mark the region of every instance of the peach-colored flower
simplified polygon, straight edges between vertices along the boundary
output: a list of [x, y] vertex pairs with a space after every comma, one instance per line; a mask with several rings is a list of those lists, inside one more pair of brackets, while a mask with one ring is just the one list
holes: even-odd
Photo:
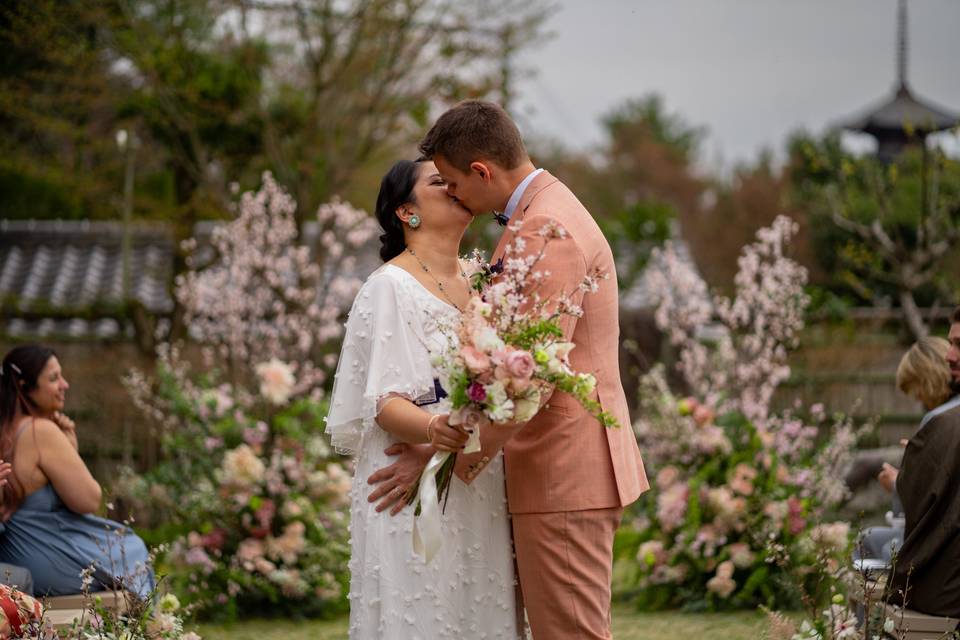
[[697, 405], [693, 411], [693, 418], [697, 425], [702, 427], [713, 422], [715, 415], [713, 410], [709, 407], [705, 405]]
[[294, 521], [286, 526], [282, 535], [276, 538], [268, 537], [265, 543], [266, 556], [274, 560], [281, 560], [288, 565], [295, 564], [299, 555], [306, 546], [304, 522]]
[[296, 382], [291, 365], [274, 358], [269, 361], [257, 365], [255, 370], [260, 380], [260, 393], [274, 405], [283, 405], [289, 400]]
[[262, 541], [254, 538], [248, 538], [240, 542], [236, 555], [237, 559], [244, 563], [251, 562], [264, 555], [264, 545]]
[[751, 567], [756, 559], [754, 554], [746, 543], [735, 543], [728, 546], [727, 550], [730, 556], [730, 559], [734, 566], [742, 569]]
[[468, 370], [474, 374], [481, 374], [489, 371], [491, 367], [491, 362], [489, 356], [471, 345], [462, 346], [460, 353]]
[[753, 481], [757, 475], [757, 471], [752, 467], [745, 463], [740, 463], [734, 468], [733, 477], [729, 483], [731, 488], [736, 492], [745, 496], [749, 496], [753, 494], [754, 488]]
[[265, 476], [266, 468], [263, 462], [248, 445], [242, 444], [225, 454], [222, 464], [222, 479], [225, 484], [232, 487], [243, 489], [262, 482]]
[[730, 596], [736, 588], [736, 583], [732, 578], [734, 567], [733, 563], [729, 561], [721, 562], [717, 568], [715, 576], [709, 580], [706, 585], [708, 590], [717, 594], [722, 598], [726, 598]]

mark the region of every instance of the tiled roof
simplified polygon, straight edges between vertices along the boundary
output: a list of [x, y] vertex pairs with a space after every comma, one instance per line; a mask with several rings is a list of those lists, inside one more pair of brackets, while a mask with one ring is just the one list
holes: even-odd
[[[3, 304], [0, 332], [13, 336], [116, 337], [130, 330], [110, 315], [110, 310], [118, 310], [123, 300], [123, 280], [121, 251], [122, 225], [116, 222], [64, 221], [18, 221], [0, 220], [0, 300]], [[169, 291], [173, 267], [174, 245], [172, 235], [162, 226], [137, 224], [131, 227], [130, 279], [131, 296], [153, 314], [169, 313], [174, 307]]]
[[[133, 328], [116, 313], [121, 305], [123, 281], [121, 248], [122, 226], [119, 222], [63, 221], [20, 221], [0, 220], [0, 334], [15, 337], [132, 338]], [[135, 224], [131, 228], [130, 282], [132, 295], [151, 315], [169, 314], [175, 306], [171, 294], [173, 283], [174, 238], [169, 228], [162, 225]], [[218, 222], [202, 221], [193, 230], [198, 243], [195, 265], [203, 266], [215, 257], [208, 240]], [[364, 280], [381, 263], [373, 250], [358, 253], [349, 273]], [[320, 235], [319, 224], [311, 221], [304, 225], [300, 240], [316, 251]]]

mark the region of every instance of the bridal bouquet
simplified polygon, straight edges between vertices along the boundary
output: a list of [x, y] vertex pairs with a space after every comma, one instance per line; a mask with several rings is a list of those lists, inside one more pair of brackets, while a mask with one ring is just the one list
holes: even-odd
[[[538, 290], [550, 273], [536, 269], [552, 239], [565, 238], [566, 231], [557, 224], [547, 224], [537, 232], [544, 240], [539, 252], [525, 254], [525, 241], [518, 237], [508, 246], [504, 257], [494, 265], [487, 265], [478, 251], [473, 254], [472, 282], [476, 293], [465, 309], [457, 329], [457, 346], [440, 365], [442, 385], [449, 395], [450, 411], [449, 424], [462, 427], [470, 436], [463, 452], [468, 454], [480, 451], [480, 431], [484, 428], [529, 421], [539, 411], [542, 399], [551, 388], [571, 394], [606, 427], [618, 427], [616, 420], [593, 397], [597, 379], [590, 373], [574, 372], [567, 357], [575, 345], [565, 340], [559, 321], [565, 316], [581, 316], [583, 311], [574, 301], [573, 292], [559, 294], [555, 299], [541, 297]], [[421, 475], [416, 492], [408, 494], [408, 503], [415, 504], [419, 519], [414, 528], [414, 549], [429, 561], [440, 546], [439, 503], [447, 498], [457, 453], [436, 452]], [[606, 274], [596, 272], [587, 275], [577, 287], [584, 294], [596, 291]]]

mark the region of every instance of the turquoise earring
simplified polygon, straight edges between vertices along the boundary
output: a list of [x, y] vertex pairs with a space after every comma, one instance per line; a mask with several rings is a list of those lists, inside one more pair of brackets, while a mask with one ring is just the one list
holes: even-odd
[[409, 228], [415, 229], [419, 227], [421, 223], [420, 217], [416, 213], [409, 218], [407, 224], [411, 227]]

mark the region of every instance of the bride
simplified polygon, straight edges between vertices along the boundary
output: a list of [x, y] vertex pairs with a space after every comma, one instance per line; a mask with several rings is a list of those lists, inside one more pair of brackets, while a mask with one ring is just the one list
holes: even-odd
[[412, 549], [413, 509], [409, 506], [395, 518], [379, 512], [371, 501], [372, 486], [362, 480], [390, 463], [388, 451], [402, 443], [421, 447], [427, 458], [431, 452], [460, 450], [467, 435], [447, 424], [445, 395], [432, 362], [455, 345], [454, 326], [472, 291], [458, 259], [460, 241], [473, 215], [447, 194], [445, 185], [432, 162], [398, 161], [383, 178], [376, 206], [377, 217], [384, 230], [380, 255], [386, 263], [371, 275], [360, 290], [350, 312], [332, 395], [326, 429], [338, 451], [356, 455], [351, 514], [350, 639], [424, 640], [446, 638], [519, 638], [514, 571], [501, 452], [469, 486], [454, 476], [442, 521], [445, 544], [428, 564]]

